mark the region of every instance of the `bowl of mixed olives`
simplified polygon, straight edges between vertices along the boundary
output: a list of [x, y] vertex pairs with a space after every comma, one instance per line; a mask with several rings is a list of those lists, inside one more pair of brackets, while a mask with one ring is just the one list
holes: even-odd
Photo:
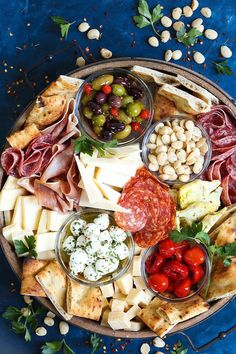
[[108, 69], [97, 72], [88, 77], [78, 91], [76, 98], [76, 106], [75, 111], [77, 115], [79, 123], [79, 127], [82, 133], [86, 134], [93, 139], [101, 141], [108, 141], [116, 138], [118, 145], [124, 145], [136, 142], [140, 140], [150, 126], [153, 116], [153, 101], [151, 92], [143, 80], [136, 76], [128, 70], [115, 68], [113, 69]]

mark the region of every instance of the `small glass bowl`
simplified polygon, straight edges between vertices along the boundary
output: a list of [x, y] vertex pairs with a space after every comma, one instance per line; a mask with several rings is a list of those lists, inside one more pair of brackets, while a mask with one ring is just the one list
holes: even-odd
[[149, 118], [146, 120], [143, 119], [141, 124], [142, 132], [137, 132], [132, 130], [130, 134], [127, 138], [118, 140], [117, 145], [122, 146], [126, 145], [140, 141], [150, 126], [153, 118], [154, 108], [152, 93], [150, 91], [148, 87], [142, 79], [135, 75], [130, 71], [125, 69], [115, 68], [111, 68], [98, 71], [89, 76], [84, 82], [79, 89], [76, 96], [75, 107], [75, 113], [78, 119], [79, 130], [80, 129], [82, 133], [87, 135], [94, 140], [102, 142], [106, 141], [101, 138], [93, 131], [92, 126], [89, 121], [84, 115], [82, 111], [83, 106], [81, 102], [84, 93], [84, 89], [85, 85], [92, 82], [96, 78], [102, 75], [107, 74], [111, 74], [115, 76], [121, 76], [130, 78], [136, 85], [137, 87], [142, 89], [144, 93], [144, 96], [141, 101], [144, 103], [145, 107], [149, 110], [150, 114]]
[[154, 290], [149, 286], [148, 281], [148, 274], [147, 274], [145, 265], [146, 261], [151, 254], [152, 254], [158, 249], [158, 245], [157, 245], [147, 248], [145, 252], [143, 253], [141, 265], [141, 270], [142, 276], [148, 289], [154, 294], [162, 300], [169, 302], [175, 303], [176, 302], [182, 302], [191, 300], [193, 296], [194, 296], [202, 292], [208, 283], [210, 279], [210, 273], [211, 269], [209, 256], [204, 246], [203, 246], [195, 241], [188, 241], [192, 247], [193, 246], [198, 245], [203, 251], [205, 255], [205, 261], [202, 266], [204, 267], [204, 271], [205, 273], [203, 277], [196, 285], [197, 286], [196, 290], [191, 292], [189, 295], [183, 298], [174, 297], [174, 294], [166, 292], [164, 293], [159, 293]]
[[[172, 186], [175, 185], [177, 186], [186, 183], [188, 183], [198, 178], [200, 175], [204, 173], [210, 164], [212, 152], [212, 148], [211, 141], [206, 131], [201, 124], [194, 120], [185, 116], [177, 115], [179, 116], [173, 116], [168, 118], [162, 119], [153, 124], [146, 133], [143, 139], [142, 144], [142, 159], [148, 170], [152, 173], [163, 183], [165, 183]], [[204, 157], [204, 161], [202, 170], [198, 173], [197, 174], [191, 173], [190, 178], [187, 182], [182, 182], [178, 179], [174, 181], [168, 180], [163, 181], [163, 180], [159, 178], [159, 174], [158, 172], [154, 172], [149, 169], [149, 162], [148, 158], [149, 152], [149, 148], [148, 150], [147, 145], [149, 142], [150, 137], [155, 131], [155, 127], [160, 123], [164, 123], [175, 121], [173, 120], [177, 120], [181, 121], [186, 120], [192, 120], [197, 127], [201, 130], [202, 134], [202, 135], [206, 140], [206, 142], [208, 146], [208, 150], [205, 155]]]
[[68, 265], [69, 258], [63, 250], [62, 245], [65, 238], [71, 234], [69, 226], [75, 219], [82, 218], [86, 219], [92, 222], [96, 216], [102, 213], [105, 213], [109, 215], [110, 223], [116, 225], [112, 212], [104, 210], [94, 209], [87, 208], [82, 211], [74, 213], [66, 220], [60, 228], [57, 234], [55, 248], [56, 258], [62, 268], [69, 278], [77, 282], [84, 285], [96, 287], [110, 284], [111, 283], [118, 279], [127, 272], [132, 262], [134, 254], [134, 242], [131, 233], [127, 233], [128, 236], [124, 242], [128, 247], [130, 252], [128, 257], [120, 262], [118, 268], [111, 274], [106, 275], [97, 281], [90, 281], [85, 279], [82, 275], [74, 276], [70, 271]]

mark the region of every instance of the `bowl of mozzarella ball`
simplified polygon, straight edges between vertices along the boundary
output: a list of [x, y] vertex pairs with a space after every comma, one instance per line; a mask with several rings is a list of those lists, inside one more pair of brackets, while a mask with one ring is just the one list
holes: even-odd
[[99, 286], [106, 285], [118, 279], [127, 271], [131, 264], [134, 253], [134, 242], [131, 234], [125, 231], [116, 225], [112, 212], [93, 209], [88, 209], [72, 214], [64, 223], [58, 232], [56, 243], [56, 256], [59, 263], [69, 277], [82, 284], [92, 286]]
[[192, 181], [200, 176], [208, 168], [211, 158], [212, 150], [210, 138], [204, 128], [196, 121], [185, 116], [176, 116], [160, 120], [151, 126], [145, 135], [142, 145], [142, 158], [146, 166], [152, 173], [156, 175], [159, 180], [170, 185], [186, 183]]

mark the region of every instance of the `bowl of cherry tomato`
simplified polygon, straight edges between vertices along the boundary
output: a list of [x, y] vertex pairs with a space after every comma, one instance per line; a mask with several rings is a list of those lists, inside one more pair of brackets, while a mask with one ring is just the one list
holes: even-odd
[[153, 115], [153, 100], [151, 92], [143, 80], [128, 70], [115, 68], [111, 68], [94, 73], [87, 78], [81, 86], [76, 97], [75, 112], [78, 118], [79, 126], [80, 130], [94, 140], [105, 141], [109, 141], [113, 139], [117, 140], [118, 145], [126, 145], [130, 143], [134, 143], [140, 140], [148, 129], [152, 121]]
[[168, 238], [149, 248], [144, 253], [142, 261], [142, 275], [148, 288], [157, 296], [163, 300], [171, 302], [176, 302], [188, 300], [203, 290], [209, 281], [210, 273], [210, 263], [208, 254], [205, 248], [195, 241], [187, 241], [175, 242]]

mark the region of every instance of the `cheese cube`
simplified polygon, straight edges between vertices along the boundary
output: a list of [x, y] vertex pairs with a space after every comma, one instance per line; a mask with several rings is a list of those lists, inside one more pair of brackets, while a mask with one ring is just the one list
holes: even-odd
[[124, 328], [124, 330], [127, 330], [137, 332], [141, 330], [144, 326], [144, 323], [143, 322], [135, 321], [130, 321], [130, 328]]
[[102, 326], [109, 327], [108, 321], [108, 317], [110, 312], [110, 309], [106, 309], [103, 313], [102, 315], [101, 324]]
[[102, 309], [105, 310], [108, 306], [109, 308], [109, 303], [107, 299], [108, 298], [103, 297], [102, 300]]
[[36, 251], [37, 253], [54, 250], [55, 248], [55, 244], [57, 232], [48, 232], [48, 233], [38, 234], [36, 234]]
[[126, 302], [118, 299], [113, 299], [111, 305], [111, 311], [116, 312], [114, 311], [118, 312], [116, 311], [120, 312], [123, 312], [125, 308]]
[[135, 248], [134, 255], [140, 255], [140, 254], [143, 249], [144, 248], [139, 247], [135, 242]]
[[152, 297], [150, 298], [154, 298], [155, 296], [155, 295], [151, 290], [147, 289], [145, 289], [144, 292], [148, 294], [150, 296]]
[[127, 316], [129, 320], [131, 320], [135, 317], [136, 317], [139, 312], [140, 310], [141, 312], [141, 308], [139, 306], [135, 305], [133, 305], [126, 313]]
[[124, 295], [128, 295], [128, 294], [133, 287], [133, 279], [132, 274], [128, 272], [129, 273], [127, 273], [117, 280], [116, 280], [115, 284], [116, 283], [119, 289]]
[[113, 283], [111, 283], [100, 287], [102, 294], [105, 298], [108, 298], [113, 296], [114, 294], [114, 288]]
[[71, 214], [72, 213], [65, 213], [65, 214], [54, 211], [48, 210], [47, 213], [47, 229], [50, 231], [57, 231], [59, 230], [61, 226], [64, 222]]
[[16, 224], [20, 226], [21, 227], [23, 227], [23, 217], [22, 206], [22, 202], [23, 196], [18, 196], [16, 200], [16, 201], [13, 214], [12, 220], [12, 224]]
[[22, 204], [23, 224], [23, 228], [29, 228], [27, 229], [37, 230], [42, 210], [42, 207], [38, 204], [37, 199], [36, 197], [31, 195], [32, 196], [26, 196], [22, 197]]
[[21, 185], [20, 187], [17, 182], [18, 182], [18, 179], [17, 178], [12, 176], [8, 176], [2, 189], [10, 190], [13, 189], [21, 189]]
[[18, 232], [22, 230], [20, 226], [16, 224], [12, 224], [8, 225], [2, 228], [2, 232], [3, 236], [7, 239], [7, 241], [11, 243], [13, 242], [12, 238], [12, 234], [16, 232]]
[[122, 312], [110, 312], [108, 316], [108, 323], [111, 327], [113, 330], [117, 330], [127, 328], [131, 328], [130, 322], [127, 317], [126, 313]]
[[48, 213], [49, 211], [45, 209], [43, 209], [41, 214], [38, 227], [37, 232], [38, 233], [44, 233], [49, 231], [48, 226], [47, 228], [47, 223]]
[[39, 252], [37, 255], [37, 259], [40, 260], [51, 260], [55, 259], [55, 252], [53, 251], [42, 251], [44, 252]]
[[112, 186], [116, 187], [123, 188], [126, 183], [130, 180], [130, 177], [131, 176], [120, 173], [111, 171], [109, 169], [99, 168], [98, 168], [95, 177], [96, 175], [96, 180], [102, 183]]
[[143, 294], [142, 298], [139, 304], [141, 307], [146, 307], [151, 301], [153, 296], [148, 293], [144, 291]]
[[147, 287], [143, 278], [139, 276], [138, 277], [134, 277], [134, 284], [137, 289], [142, 289], [140, 290], [147, 289]]
[[139, 304], [144, 298], [144, 302], [146, 298], [143, 290], [136, 289], [134, 288], [132, 289], [131, 289], [127, 297], [126, 298], [126, 302], [131, 305], [139, 305]]
[[25, 189], [21, 188], [17, 188], [19, 189], [2, 189], [2, 191], [0, 193], [0, 211], [2, 211], [13, 210], [18, 196], [22, 196], [28, 194], [28, 193]]
[[133, 259], [133, 263], [132, 272], [133, 276], [141, 276], [141, 265], [142, 257], [140, 256], [134, 256]]

